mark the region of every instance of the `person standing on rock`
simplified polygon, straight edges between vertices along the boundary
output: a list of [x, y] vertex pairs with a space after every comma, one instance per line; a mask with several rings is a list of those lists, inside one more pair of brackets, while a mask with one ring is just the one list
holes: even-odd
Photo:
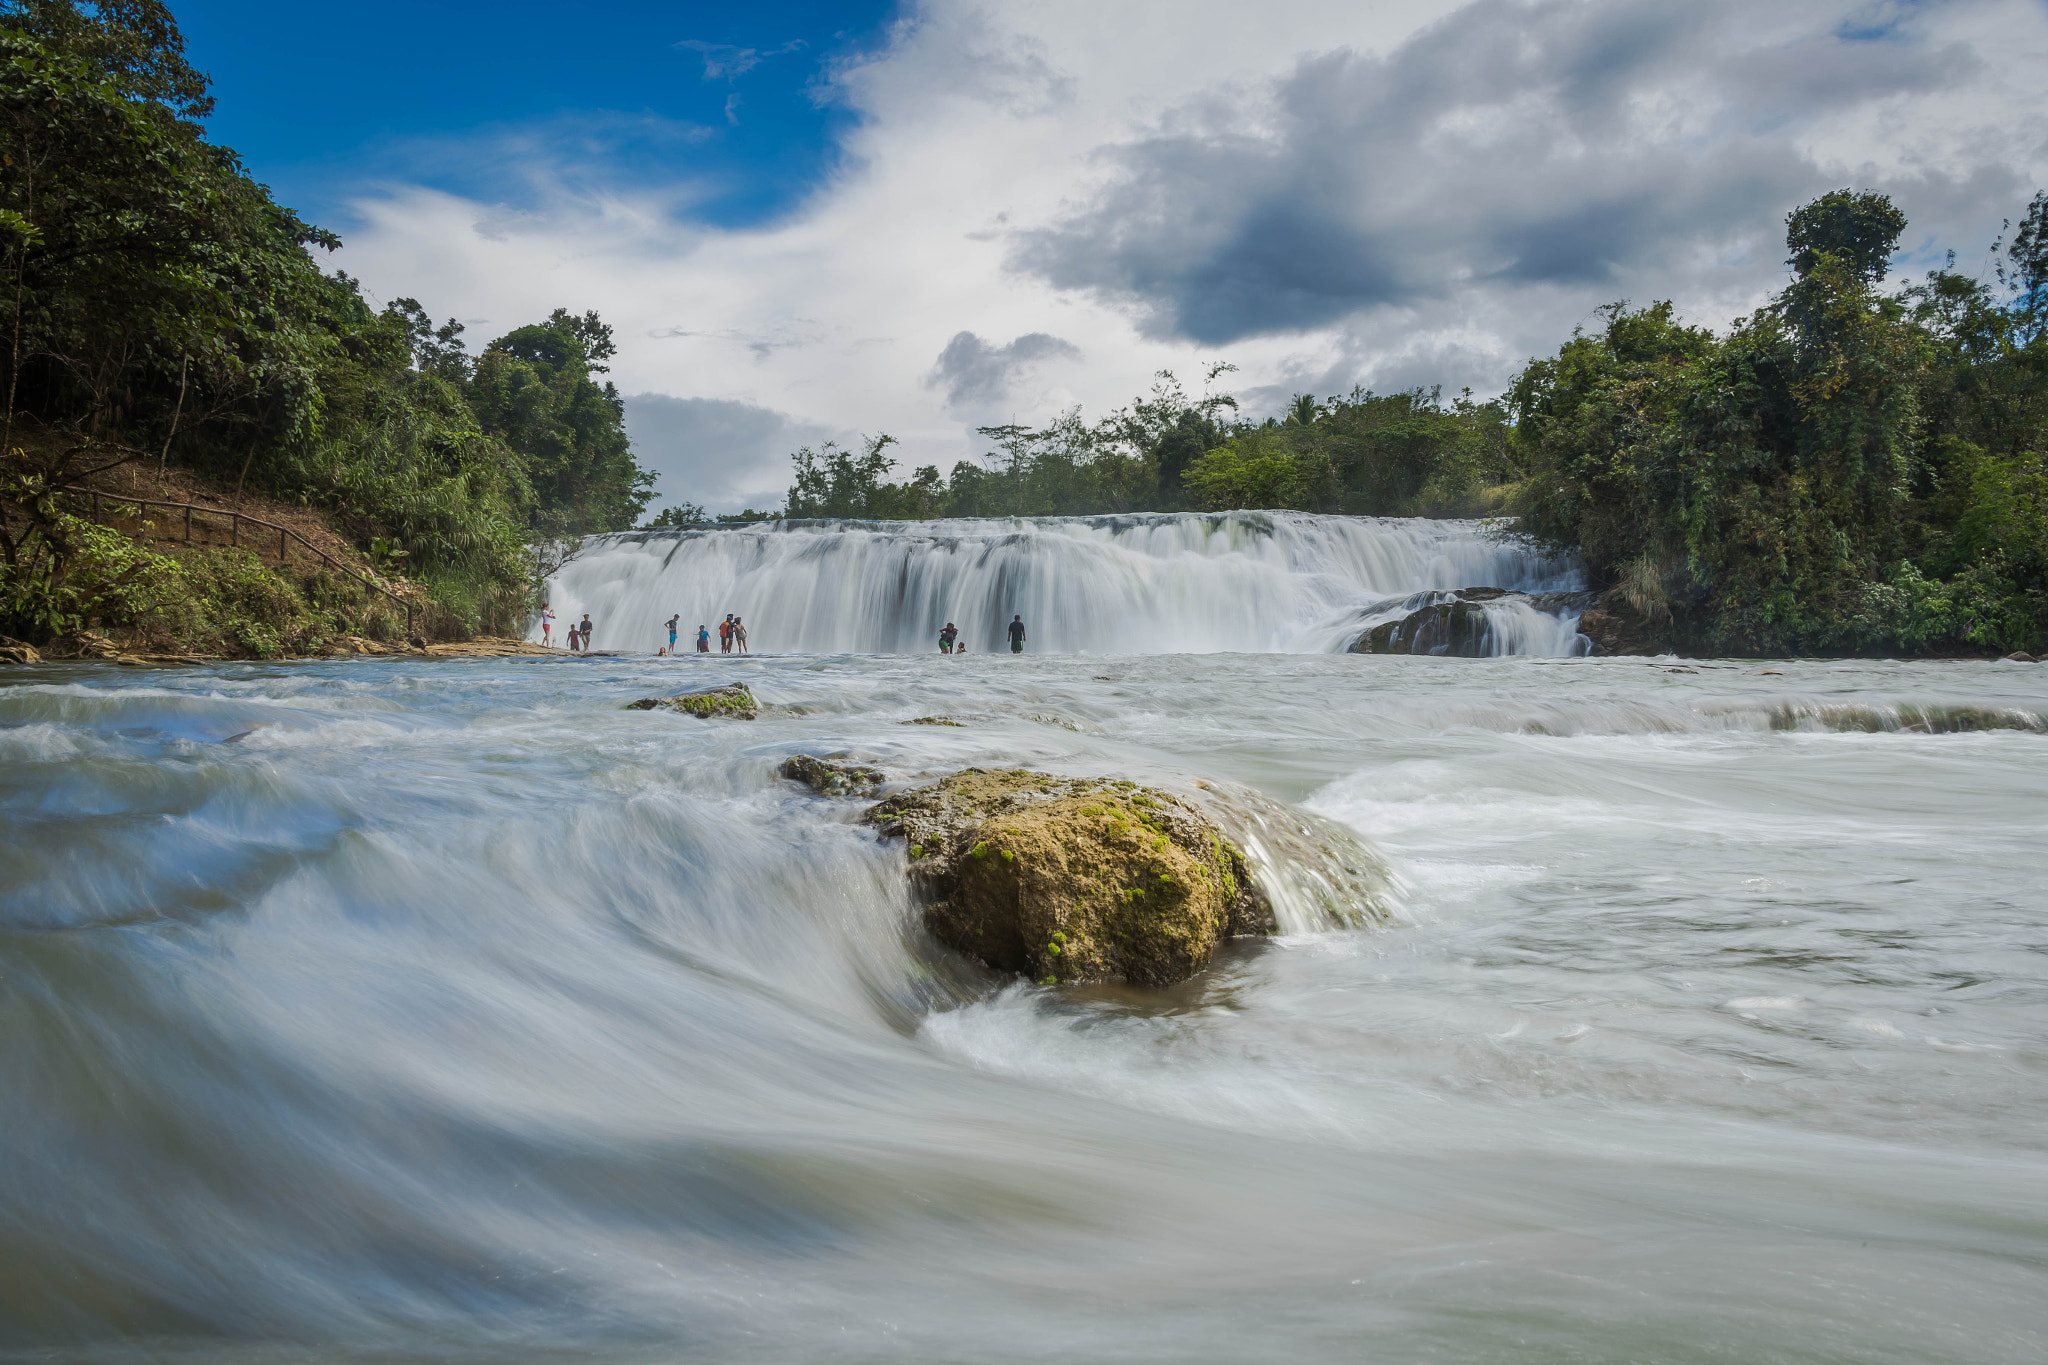
[[543, 637], [542, 643], [544, 647], [551, 647], [551, 641], [550, 637], [552, 624], [555, 615], [552, 611], [549, 604], [544, 602], [541, 610], [540, 621]]
[[678, 612], [665, 622], [669, 639], [668, 654], [673, 655], [675, 651], [680, 615]]
[[949, 621], [941, 631], [939, 637], [941, 654], [951, 654], [954, 650], [954, 646], [959, 634], [957, 626]]
[[697, 652], [701, 654], [708, 654], [710, 650], [709, 642], [710, 636], [708, 628], [700, 623], [697, 639]]
[[572, 653], [580, 650], [580, 636], [578, 626], [572, 622], [568, 629], [567, 636], [567, 647]]
[[1021, 653], [1026, 637], [1026, 629], [1020, 614], [1016, 614], [1007, 629], [1012, 654]]
[[741, 617], [735, 616], [733, 620], [733, 637], [737, 652], [741, 654], [748, 654], [747, 639], [747, 633]]
[[720, 654], [730, 654], [732, 647], [733, 619], [732, 615], [728, 614], [721, 623], [719, 628], [720, 646]]
[[582, 617], [580, 624], [583, 648], [586, 652], [590, 649], [593, 627], [587, 611]]

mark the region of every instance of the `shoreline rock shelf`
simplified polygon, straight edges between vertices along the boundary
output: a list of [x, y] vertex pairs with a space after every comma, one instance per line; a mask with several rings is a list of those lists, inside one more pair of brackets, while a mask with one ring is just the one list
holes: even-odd
[[864, 812], [862, 821], [907, 844], [912, 880], [926, 900], [925, 922], [939, 940], [997, 970], [1018, 972], [1044, 984], [1117, 981], [1153, 986], [1170, 986], [1206, 968], [1224, 938], [1268, 935], [1275, 928], [1271, 904], [1250, 875], [1241, 854], [1203, 813], [1175, 796], [1128, 781], [1070, 779], [1033, 771], [966, 769], [925, 787], [891, 796]]

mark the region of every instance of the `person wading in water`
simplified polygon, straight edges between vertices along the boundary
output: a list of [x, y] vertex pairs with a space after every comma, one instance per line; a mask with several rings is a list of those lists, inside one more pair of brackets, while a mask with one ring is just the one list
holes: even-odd
[[946, 655], [954, 652], [954, 648], [959, 632], [957, 626], [949, 621], [939, 634], [940, 651]]
[[678, 613], [670, 618], [665, 624], [668, 632], [669, 640], [668, 652], [672, 655], [675, 651], [680, 615]]
[[708, 654], [710, 650], [709, 642], [710, 636], [708, 628], [701, 623], [697, 635], [697, 652], [701, 654]]
[[747, 634], [742, 618], [736, 615], [733, 619], [733, 638], [737, 653], [744, 654], [748, 653]]
[[719, 626], [720, 650], [721, 654], [730, 654], [732, 647], [733, 625], [733, 616], [729, 613]]
[[1026, 630], [1020, 614], [1013, 616], [1013, 620], [1008, 627], [1008, 636], [1012, 653], [1021, 653], [1026, 636]]

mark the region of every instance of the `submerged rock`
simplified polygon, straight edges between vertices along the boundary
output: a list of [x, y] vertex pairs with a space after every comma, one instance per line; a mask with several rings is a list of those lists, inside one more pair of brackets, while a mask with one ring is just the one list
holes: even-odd
[[998, 970], [1019, 972], [1043, 983], [1118, 981], [1168, 986], [1205, 969], [1223, 938], [1272, 933], [1273, 908], [1247, 871], [1242, 855], [1200, 810], [1172, 795], [1127, 781], [1069, 779], [1032, 771], [966, 769], [931, 786], [890, 797], [867, 810], [862, 820], [908, 843], [912, 879], [927, 898], [925, 922], [938, 939]]
[[1383, 623], [1361, 634], [1348, 651], [1363, 654], [1403, 654], [1485, 658], [1491, 653], [1490, 628], [1486, 607], [1490, 603], [1519, 602], [1553, 615], [1585, 606], [1589, 596], [1582, 593], [1525, 593], [1481, 585], [1432, 594], [1439, 600], [1427, 603], [1398, 620]]
[[821, 795], [849, 797], [871, 795], [886, 781], [881, 771], [855, 764], [834, 762], [809, 755], [794, 755], [778, 767], [778, 774], [785, 778], [802, 783]]
[[676, 695], [670, 698], [645, 698], [626, 703], [623, 709], [632, 710], [669, 709], [703, 718], [729, 718], [751, 720], [758, 718], [758, 705], [749, 688], [742, 682], [718, 688]]

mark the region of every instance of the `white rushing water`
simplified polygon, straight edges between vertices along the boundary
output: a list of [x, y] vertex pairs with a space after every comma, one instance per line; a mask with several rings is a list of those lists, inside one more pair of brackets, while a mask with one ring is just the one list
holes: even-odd
[[[1030, 656], [333, 661], [147, 672], [96, 664], [15, 669], [0, 680], [0, 1357], [19, 1361], [673, 1365], [677, 1362], [1591, 1362], [2002, 1365], [2048, 1354], [2048, 924], [2040, 841], [2048, 797], [2048, 668], [2016, 664], [1412, 658], [1356, 655]], [[774, 770], [792, 753], [852, 752], [906, 783], [976, 764], [1242, 787], [1346, 825], [1384, 857], [1395, 882], [1395, 923], [1230, 944], [1213, 969], [1172, 991], [1040, 987], [986, 976], [923, 935], [902, 852]], [[619, 710], [626, 699], [743, 679], [765, 704], [753, 723]]]
[[[934, 651], [940, 627], [954, 621], [971, 653], [1006, 649], [1005, 623], [1022, 614], [1034, 651], [1057, 653], [1331, 652], [1345, 650], [1367, 627], [1416, 607], [1401, 604], [1423, 590], [1487, 586], [1542, 593], [1583, 586], [1573, 567], [1537, 556], [1475, 522], [1335, 517], [1280, 511], [970, 521], [770, 523], [752, 527], [629, 533], [591, 538], [548, 588], [561, 625], [591, 614], [598, 648], [652, 652], [667, 639], [659, 624], [680, 613], [683, 645], [731, 612], [745, 619], [755, 652], [918, 653]], [[1581, 648], [1572, 613], [1540, 612], [1521, 602], [1489, 609], [1497, 653], [1572, 654]]]

